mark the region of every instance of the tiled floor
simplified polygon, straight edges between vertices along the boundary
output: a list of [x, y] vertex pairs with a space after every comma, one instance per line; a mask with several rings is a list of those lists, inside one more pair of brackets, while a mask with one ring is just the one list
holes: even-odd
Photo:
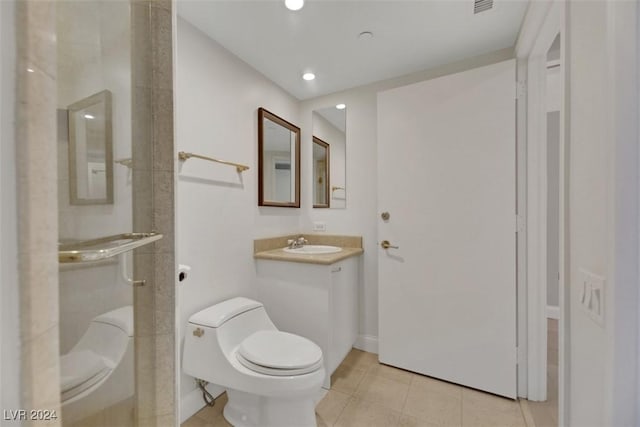
[[[426, 427], [447, 426], [527, 427], [519, 402], [507, 399], [415, 374], [378, 363], [377, 355], [354, 349], [332, 375], [332, 388], [317, 406], [316, 411], [318, 426], [323, 427], [335, 426], [364, 427], [387, 426], [399, 427], [422, 426]], [[226, 398], [226, 394], [217, 399], [216, 407], [203, 409], [184, 423], [182, 427], [206, 427], [229, 426], [221, 414]]]
[[553, 427], [558, 426], [558, 320], [548, 319], [547, 372], [547, 401], [543, 402], [528, 402], [528, 406], [535, 422], [536, 427]]

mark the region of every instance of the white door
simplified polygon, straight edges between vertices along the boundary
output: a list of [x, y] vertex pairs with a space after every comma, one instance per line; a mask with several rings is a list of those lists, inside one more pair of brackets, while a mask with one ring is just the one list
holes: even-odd
[[515, 59], [378, 93], [378, 214], [389, 212], [389, 220], [379, 219], [378, 238], [400, 248], [379, 249], [379, 357], [381, 362], [437, 378], [512, 398], [516, 398], [516, 338], [515, 115]]

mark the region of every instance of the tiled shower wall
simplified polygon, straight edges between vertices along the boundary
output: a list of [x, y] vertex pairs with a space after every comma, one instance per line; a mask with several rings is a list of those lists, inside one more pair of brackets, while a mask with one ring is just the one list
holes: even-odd
[[[133, 130], [133, 231], [156, 231], [165, 235], [162, 240], [135, 252], [134, 279], [146, 279], [146, 285], [136, 289], [134, 297], [136, 338], [136, 418], [138, 426], [170, 426], [176, 424], [175, 377], [175, 337], [174, 178], [172, 60], [172, 6], [170, 0], [146, 1], [132, 0], [132, 45], [133, 91], [132, 108]], [[18, 210], [21, 346], [21, 403], [23, 408], [56, 410], [60, 415], [58, 280], [57, 243], [58, 237], [57, 196], [56, 143], [56, 28], [54, 1], [17, 0], [17, 31], [18, 63], [16, 143], [17, 151]], [[58, 419], [36, 425], [62, 425]]]
[[[57, 242], [58, 238], [57, 209], [51, 207], [57, 206], [56, 125], [56, 27], [54, 2], [18, 1], [16, 18], [17, 58], [16, 170], [17, 178], [19, 305], [20, 311], [21, 405], [23, 409], [39, 409], [56, 411], [60, 415], [58, 281]], [[24, 425], [61, 425], [60, 419], [44, 422], [26, 421]]]
[[132, 108], [133, 128], [133, 226], [135, 230], [152, 230], [163, 234], [163, 238], [155, 243], [138, 249], [134, 255], [134, 278], [146, 279], [146, 285], [134, 290], [135, 330], [136, 416], [138, 426], [170, 426], [176, 424], [175, 363], [175, 300], [174, 214], [174, 148], [173, 135], [172, 6], [170, 0], [147, 1], [134, 0], [132, 4], [132, 56], [133, 78], [132, 84], [133, 100]]

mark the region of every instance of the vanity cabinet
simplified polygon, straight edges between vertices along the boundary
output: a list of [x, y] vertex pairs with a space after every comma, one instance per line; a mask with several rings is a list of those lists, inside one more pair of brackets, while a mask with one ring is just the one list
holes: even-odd
[[279, 330], [304, 336], [319, 345], [323, 352], [326, 374], [324, 388], [330, 388], [330, 376], [349, 352], [357, 338], [358, 328], [358, 310], [357, 287], [360, 256], [354, 256], [329, 265], [256, 259], [258, 298], [264, 304], [268, 314]]

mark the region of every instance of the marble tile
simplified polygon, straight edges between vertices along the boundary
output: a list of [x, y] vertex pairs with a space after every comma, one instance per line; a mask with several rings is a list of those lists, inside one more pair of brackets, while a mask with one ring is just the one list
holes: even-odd
[[354, 394], [360, 383], [366, 374], [366, 370], [362, 368], [345, 365], [340, 365], [331, 376], [331, 389], [350, 395]]
[[351, 399], [350, 395], [334, 390], [330, 390], [316, 407], [316, 414], [319, 425], [332, 426], [336, 423], [339, 417]]
[[335, 425], [337, 427], [397, 427], [400, 417], [400, 413], [387, 408], [378, 404], [356, 399], [352, 399], [343, 411]]
[[172, 20], [170, 2], [168, 8], [158, 7], [162, 4], [153, 0], [151, 10], [152, 63], [152, 83], [153, 87], [159, 89], [172, 90], [173, 86], [173, 69], [172, 65], [173, 61], [172, 54]]
[[131, 148], [134, 170], [144, 170], [148, 171], [153, 169], [153, 118], [152, 89], [149, 87], [132, 87], [132, 137]]
[[174, 132], [173, 109], [173, 91], [170, 89], [158, 89], [154, 88], [152, 95], [153, 139], [153, 169], [159, 171], [173, 172], [175, 155], [174, 150]]
[[363, 400], [376, 403], [393, 410], [398, 411], [402, 411], [409, 389], [409, 382], [400, 382], [381, 376], [368, 373], [360, 383], [353, 397]]
[[132, 3], [131, 10], [132, 36], [132, 66], [133, 84], [134, 88], [139, 88], [143, 87], [150, 88], [152, 85], [152, 66], [152, 52], [151, 25], [151, 5], [149, 1], [139, 1], [137, 0]]
[[[132, 204], [133, 214], [133, 229], [139, 232], [148, 232], [152, 230], [153, 226], [153, 175], [151, 171], [145, 170], [139, 170], [134, 167], [132, 172], [133, 188], [132, 192], [133, 196]], [[147, 245], [137, 249], [136, 252], [146, 252], [148, 253], [153, 251], [153, 245]]]
[[493, 427], [497, 426], [512, 427], [526, 427], [523, 414], [518, 401], [516, 401], [486, 393], [466, 388], [464, 388], [462, 395], [462, 420], [464, 426], [482, 426]]
[[28, 1], [18, 2], [17, 13], [17, 28], [18, 54], [23, 55], [31, 67], [36, 66], [46, 73], [49, 77], [56, 78], [56, 2]]
[[174, 201], [175, 195], [174, 176], [173, 172], [153, 171], [153, 204], [154, 208], [153, 215], [153, 230], [163, 234], [163, 238], [147, 246], [152, 247], [155, 253], [174, 253], [174, 230], [175, 226]]
[[[59, 359], [59, 327], [55, 325], [39, 335], [28, 339], [22, 336], [21, 349], [21, 371], [22, 397], [21, 402], [25, 408], [33, 408], [54, 410], [60, 415], [60, 395], [59, 386], [60, 382]], [[43, 422], [42, 425], [56, 425], [56, 422], [48, 423]]]
[[19, 255], [20, 273], [20, 302], [21, 334], [27, 340], [40, 335], [59, 323], [59, 304], [57, 251], [51, 249], [48, 253], [34, 249], [34, 253], [27, 253]]

